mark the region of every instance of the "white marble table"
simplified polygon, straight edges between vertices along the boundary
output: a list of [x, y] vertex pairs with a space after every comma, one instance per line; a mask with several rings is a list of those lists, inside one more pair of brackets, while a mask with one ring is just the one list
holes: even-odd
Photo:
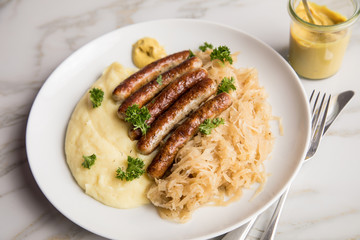
[[[53, 70], [67, 57], [84, 44], [105, 33], [128, 24], [163, 18], [196, 18], [214, 21], [235, 27], [255, 36], [264, 41], [286, 58], [288, 48], [289, 18], [286, 8], [287, 0], [178, 0], [174, 1], [156, 0], [97, 0], [65, 0], [59, 1], [37, 0], [0, 0], [0, 167], [0, 239], [103, 239], [76, 225], [66, 218], [51, 205], [39, 189], [31, 173], [27, 159], [25, 145], [25, 133], [27, 118], [33, 101], [41, 86]], [[294, 182], [281, 217], [276, 239], [360, 239], [360, 159], [359, 155], [360, 139], [360, 80], [359, 76], [360, 58], [360, 23], [354, 26], [352, 38], [341, 69], [336, 75], [326, 80], [318, 81], [301, 80], [308, 94], [315, 88], [335, 94], [343, 90], [353, 89], [357, 94], [329, 131], [313, 161], [303, 167]], [[249, 239], [257, 239], [263, 227], [260, 221], [250, 233]]]

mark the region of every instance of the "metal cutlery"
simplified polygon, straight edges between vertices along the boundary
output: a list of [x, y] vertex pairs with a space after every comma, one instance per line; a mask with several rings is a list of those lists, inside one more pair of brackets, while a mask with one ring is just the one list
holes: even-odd
[[[304, 160], [304, 162], [311, 158], [314, 154], [319, 144], [321, 138], [326, 132], [345, 106], [351, 99], [354, 95], [354, 91], [345, 91], [333, 97], [330, 106], [328, 101], [327, 108], [328, 113], [326, 117], [322, 119], [325, 120], [322, 133], [320, 136], [316, 135], [317, 140], [315, 140], [317, 145], [315, 148], [315, 143], [308, 151], [307, 156]], [[271, 239], [274, 237], [276, 229], [280, 214], [288, 192], [290, 188], [290, 185], [279, 199], [278, 202], [268, 226], [261, 238], [262, 240], [267, 239]], [[255, 217], [249, 221], [249, 222], [234, 230], [228, 233], [224, 236], [223, 240], [244, 240], [258, 217]], [[314, 105], [313, 112], [313, 119], [318, 117], [317, 122], [321, 115], [314, 115], [316, 111], [315, 106], [319, 100], [319, 93], [315, 99], [315, 90], [311, 93], [310, 102], [311, 104], [312, 99], [317, 100], [312, 104]], [[312, 126], [322, 126], [314, 124], [312, 120]], [[316, 129], [312, 129], [313, 133]], [[317, 131], [321, 131], [318, 128]], [[325, 96], [322, 98], [325, 99]]]
[[[319, 97], [320, 95], [320, 91], [315, 98], [314, 91], [313, 91], [310, 98], [310, 104], [312, 103], [313, 106], [312, 111], [312, 124], [311, 135], [310, 146], [306, 155], [305, 161], [311, 158], [316, 152], [321, 140], [324, 131], [327, 114], [331, 98], [331, 94], [328, 98], [325, 105], [325, 100], [326, 94], [323, 94], [320, 105], [318, 106]], [[279, 217], [290, 188], [290, 185], [286, 190], [281, 196], [278, 202], [271, 219], [264, 232], [260, 239], [260, 240], [273, 239], [275, 235], [278, 221], [279, 221]]]

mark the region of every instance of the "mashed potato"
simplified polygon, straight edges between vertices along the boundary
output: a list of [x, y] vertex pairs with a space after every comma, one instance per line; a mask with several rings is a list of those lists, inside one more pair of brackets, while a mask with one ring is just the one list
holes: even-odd
[[[150, 162], [154, 155], [145, 156], [138, 154], [135, 147], [136, 143], [130, 140], [128, 136], [128, 127], [125, 122], [119, 119], [116, 114], [118, 106], [112, 99], [111, 95], [114, 88], [124, 79], [132, 73], [129, 69], [126, 69], [117, 63], [113, 63], [104, 72], [91, 88], [96, 87], [104, 90], [104, 99], [101, 106], [97, 108], [93, 108], [90, 100], [88, 91], [81, 99], [75, 109], [69, 122], [65, 142], [65, 152], [68, 165], [75, 179], [80, 186], [89, 195], [95, 199], [107, 205], [118, 208], [133, 208], [149, 202], [146, 196], [146, 193], [151, 181], [145, 173], [138, 179], [128, 182], [116, 178], [116, 171], [118, 167], [127, 168], [127, 156], [138, 157], [144, 160], [146, 167]], [[83, 155], [87, 156], [92, 154], [96, 154], [97, 158], [94, 165], [89, 169], [85, 168], [81, 165], [83, 161]]]

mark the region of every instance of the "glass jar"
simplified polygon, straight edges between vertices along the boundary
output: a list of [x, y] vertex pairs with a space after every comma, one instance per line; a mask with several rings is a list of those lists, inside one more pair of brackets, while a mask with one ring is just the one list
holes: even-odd
[[329, 25], [318, 25], [328, 23], [320, 23], [321, 19], [313, 23], [308, 22], [307, 16], [301, 15], [301, 10], [302, 0], [289, 0], [288, 10], [291, 18], [289, 56], [289, 62], [296, 72], [302, 77], [310, 79], [322, 79], [327, 78], [335, 74], [339, 69], [349, 41], [351, 33], [351, 25], [358, 19], [360, 12], [360, 5], [359, 0], [314, 0], [309, 3], [313, 15], [317, 15], [321, 11], [327, 11], [331, 18], [343, 18], [342, 22]]

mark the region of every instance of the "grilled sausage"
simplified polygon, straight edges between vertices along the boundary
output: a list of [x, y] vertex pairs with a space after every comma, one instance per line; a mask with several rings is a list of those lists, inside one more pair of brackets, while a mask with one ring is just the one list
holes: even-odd
[[124, 101], [120, 106], [118, 110], [118, 116], [122, 119], [124, 119], [127, 108], [135, 104], [137, 104], [140, 108], [148, 102], [158, 93], [169, 84], [174, 80], [190, 70], [201, 67], [202, 61], [198, 57], [194, 56], [194, 57], [188, 59], [177, 66], [160, 75], [161, 77], [161, 82], [157, 79], [153, 79], [153, 80], [142, 87], [126, 99]]
[[195, 112], [183, 123], [178, 127], [168, 139], [157, 154], [148, 167], [147, 171], [149, 175], [155, 178], [161, 178], [165, 174], [166, 170], [170, 167], [174, 160], [178, 152], [197, 132], [200, 126], [206, 119], [215, 117], [232, 105], [232, 101], [230, 95], [224, 92], [204, 103], [196, 112]]
[[[178, 78], [166, 87], [157, 97], [147, 104], [147, 107], [150, 113], [151, 116], [152, 117], [145, 122], [149, 125], [162, 113], [170, 106], [183, 94], [190, 88], [207, 76], [207, 70], [199, 68], [201, 69], [196, 69], [185, 74]], [[141, 129], [129, 129], [129, 135], [130, 139], [135, 140], [139, 139], [141, 136]]]
[[210, 97], [211, 95], [215, 93], [217, 85], [212, 79], [206, 78], [197, 84], [182, 96], [164, 113], [157, 119], [156, 119], [148, 130], [146, 134], [141, 137], [137, 144], [137, 150], [143, 154], [150, 154], [160, 143], [171, 130], [177, 124], [183, 119], [192, 111], [196, 110], [200, 104]]
[[141, 87], [154, 78], [168, 70], [184, 61], [189, 57], [190, 53], [188, 50], [176, 53], [175, 53], [153, 62], [149, 64], [126, 79], [119, 84], [114, 90], [112, 94], [114, 100], [119, 101], [123, 101], [129, 96]]

